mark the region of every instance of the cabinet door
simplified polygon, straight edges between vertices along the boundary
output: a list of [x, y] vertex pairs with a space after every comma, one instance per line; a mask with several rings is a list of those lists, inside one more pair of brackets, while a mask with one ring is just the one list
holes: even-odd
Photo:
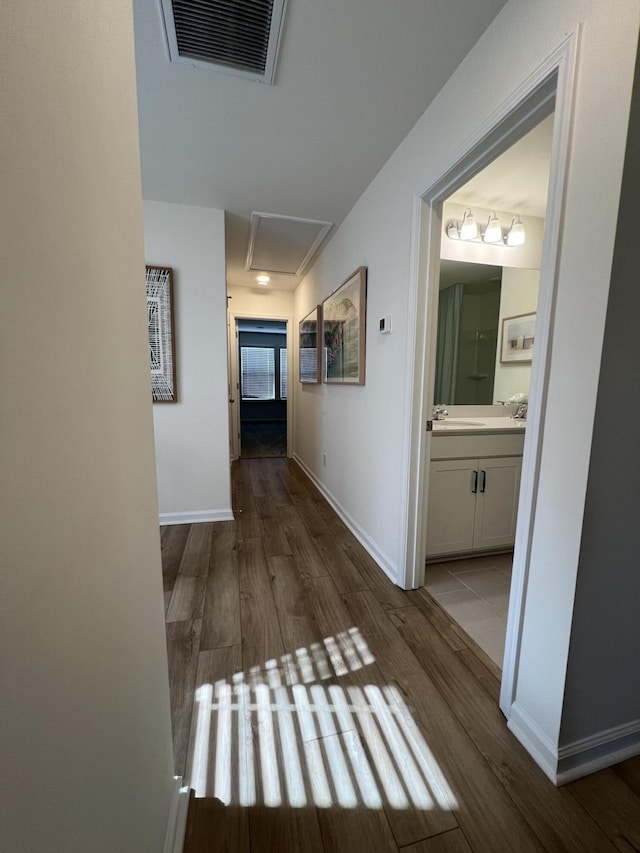
[[479, 478], [474, 531], [474, 548], [480, 549], [506, 546], [514, 544], [517, 516], [517, 509], [522, 457], [507, 457], [505, 458], [487, 458], [478, 460]]
[[471, 550], [473, 546], [474, 520], [476, 497], [473, 490], [477, 468], [476, 460], [432, 461], [430, 468], [427, 525], [427, 555], [432, 556]]

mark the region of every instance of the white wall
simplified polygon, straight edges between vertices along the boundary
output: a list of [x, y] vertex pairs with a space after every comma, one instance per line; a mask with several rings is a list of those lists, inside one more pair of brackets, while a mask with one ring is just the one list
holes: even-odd
[[[399, 468], [404, 417], [402, 393], [406, 367], [405, 361], [407, 306], [400, 297], [406, 283], [408, 257], [398, 260], [399, 266], [394, 266], [394, 253], [385, 254], [384, 247], [392, 248], [383, 232], [387, 208], [374, 202], [361, 222], [351, 214], [296, 292], [296, 321], [300, 320], [361, 265], [368, 266], [366, 352], [366, 386], [304, 385], [298, 387], [295, 402], [295, 455], [321, 484], [389, 576], [397, 582], [401, 533], [400, 526], [403, 484]], [[392, 334], [379, 335], [378, 320], [392, 313]], [[367, 245], [368, 231], [379, 238], [379, 245]]]
[[637, 484], [640, 467], [640, 444], [637, 434], [640, 417], [640, 396], [635, 378], [640, 370], [640, 340], [636, 325], [640, 312], [640, 292], [635, 281], [638, 264], [637, 222], [640, 218], [640, 165], [637, 154], [640, 143], [640, 78], [637, 70], [613, 265], [589, 477], [576, 600], [576, 615], [573, 622], [561, 738], [566, 747], [597, 732], [607, 732], [621, 747], [638, 746], [640, 727], [640, 669], [638, 653], [640, 646], [640, 572], [637, 567], [640, 550], [640, 491]]
[[[640, 9], [636, 0], [619, 0], [615, 14], [598, 0], [540, 0], [536, 4], [512, 0], [506, 6], [362, 196], [296, 293], [296, 316], [298, 320], [362, 263], [369, 268], [367, 384], [364, 388], [324, 386], [307, 395], [304, 410], [296, 406], [298, 455], [362, 530], [370, 545], [388, 557], [387, 572], [401, 579], [410, 435], [411, 354], [405, 345], [414, 323], [410, 303], [414, 198], [436, 183], [500, 104], [582, 23], [582, 30], [557, 277], [553, 348], [548, 386], [548, 408], [542, 427], [544, 433], [522, 641], [515, 692], [522, 719], [530, 720], [538, 742], [553, 751], [558, 744], [599, 370]], [[394, 334], [382, 338], [376, 331], [378, 317], [393, 313]], [[321, 452], [327, 452], [327, 468], [321, 466]]]
[[229, 311], [239, 316], [257, 317], [283, 319], [293, 316], [294, 310], [294, 297], [293, 292], [278, 290], [274, 290], [269, 287], [258, 287], [254, 288], [242, 287], [228, 287], [227, 293], [231, 298], [228, 303]]
[[536, 311], [537, 307], [540, 274], [538, 269], [517, 269], [506, 267], [502, 271], [501, 294], [498, 333], [498, 351], [496, 355], [496, 366], [494, 388], [494, 401], [503, 401], [518, 393], [528, 393], [532, 365], [513, 363], [504, 364], [500, 362], [500, 350], [502, 337], [503, 321], [504, 317], [512, 317]]
[[156, 853], [162, 851], [174, 782], [149, 378], [131, 4], [126, 0], [61, 0], [34, 9], [32, 3], [3, 5], [0, 50], [3, 179], [0, 206], [1, 304], [0, 519], [2, 548], [0, 578], [0, 751], [2, 764], [0, 803], [0, 848], [13, 853]]
[[227, 368], [224, 225], [224, 212], [219, 210], [149, 201], [144, 201], [145, 256], [148, 264], [173, 267], [178, 402], [174, 404], [157, 404], [153, 406], [158, 477], [158, 493], [161, 524], [231, 519], [228, 414], [226, 404], [228, 379]]

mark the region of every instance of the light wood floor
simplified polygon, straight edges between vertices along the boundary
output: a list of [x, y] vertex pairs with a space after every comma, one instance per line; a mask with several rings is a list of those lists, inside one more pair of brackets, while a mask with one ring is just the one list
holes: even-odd
[[508, 731], [498, 707], [499, 670], [424, 591], [404, 593], [389, 582], [296, 465], [284, 459], [242, 461], [233, 466], [234, 522], [163, 527], [162, 541], [176, 770], [197, 793], [190, 806], [185, 853], [252, 851], [404, 851], [408, 853], [567, 851], [594, 853], [640, 851], [640, 759], [634, 759], [556, 790]]

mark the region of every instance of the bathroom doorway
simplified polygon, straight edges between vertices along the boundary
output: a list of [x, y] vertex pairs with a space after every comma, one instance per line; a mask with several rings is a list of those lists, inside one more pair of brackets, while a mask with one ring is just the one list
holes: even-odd
[[425, 588], [446, 613], [501, 670], [503, 661], [526, 423], [526, 409], [535, 348], [535, 328], [553, 132], [553, 114], [547, 117], [443, 202], [443, 219], [437, 299], [438, 313], [433, 401], [438, 404], [438, 420], [434, 420], [428, 488], [432, 498], [427, 511]]
[[[404, 587], [417, 589], [423, 585], [427, 550], [427, 522], [429, 506], [436, 498], [428, 489], [432, 443], [435, 361], [440, 253], [446, 221], [443, 209], [445, 201], [540, 123], [554, 113], [549, 192], [545, 220], [536, 325], [536, 357], [532, 372], [529, 393], [529, 409], [523, 455], [518, 508], [518, 524], [515, 542], [500, 703], [501, 710], [510, 718], [514, 698], [532, 543], [534, 511], [540, 473], [540, 452], [547, 399], [547, 378], [550, 367], [550, 352], [566, 169], [573, 98], [572, 80], [576, 61], [576, 40], [568, 38], [526, 81], [504, 101], [451, 163], [415, 201], [413, 241], [415, 279], [416, 333], [412, 345], [414, 356], [411, 405], [412, 427], [410, 437], [407, 513], [407, 530]], [[490, 208], [501, 208], [501, 204], [491, 201]]]

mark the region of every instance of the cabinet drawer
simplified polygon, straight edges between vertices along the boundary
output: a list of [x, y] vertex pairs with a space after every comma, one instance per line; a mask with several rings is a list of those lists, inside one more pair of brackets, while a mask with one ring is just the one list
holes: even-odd
[[524, 440], [524, 432], [520, 433], [499, 433], [456, 435], [434, 435], [431, 444], [431, 459], [462, 459], [498, 456], [521, 456], [523, 452]]

